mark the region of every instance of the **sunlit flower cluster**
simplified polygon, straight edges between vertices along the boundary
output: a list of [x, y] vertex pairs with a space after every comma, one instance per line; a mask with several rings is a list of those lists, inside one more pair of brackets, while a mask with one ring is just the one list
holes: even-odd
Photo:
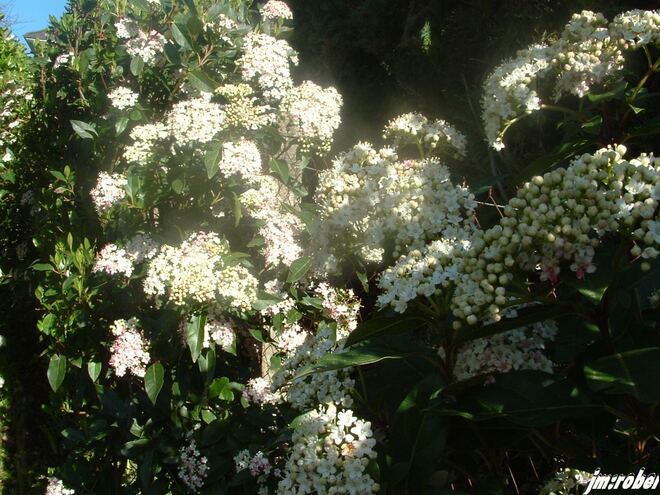
[[467, 140], [463, 134], [444, 120], [429, 121], [424, 115], [417, 113], [407, 113], [392, 119], [387, 125], [384, 130], [383, 138], [392, 140], [396, 147], [411, 144], [418, 145], [428, 152], [435, 153], [442, 152], [457, 158], [465, 156], [467, 151]]
[[[166, 41], [165, 37], [156, 31], [152, 30], [146, 33], [138, 29], [137, 34], [131, 36], [126, 42], [126, 47], [127, 53], [133, 57], [139, 57], [143, 60], [145, 64], [149, 65], [153, 64], [159, 54], [163, 52]], [[133, 34], [127, 28], [126, 34]]]
[[234, 142], [227, 142], [223, 145], [222, 158], [219, 165], [219, 170], [220, 174], [227, 178], [234, 176], [240, 177], [244, 183], [249, 184], [254, 182], [261, 175], [262, 169], [262, 159], [258, 148], [255, 143], [244, 138]]
[[339, 289], [331, 286], [325, 282], [320, 282], [314, 289], [314, 293], [322, 299], [322, 304], [323, 308], [331, 319], [337, 322], [337, 339], [341, 339], [347, 337], [349, 333], [357, 327], [357, 320], [361, 305], [360, 301], [355, 295], [352, 289]]
[[251, 32], [244, 39], [243, 53], [237, 63], [241, 70], [242, 76], [245, 81], [255, 81], [267, 99], [277, 101], [281, 100], [293, 85], [290, 72], [290, 63], [297, 64], [298, 60], [297, 54], [286, 41], [277, 39], [266, 34]]
[[122, 274], [128, 278], [133, 274], [134, 266], [155, 256], [158, 246], [149, 235], [143, 234], [139, 234], [135, 236], [122, 248], [112, 243], [105, 245], [98, 254], [95, 265], [93, 269], [94, 272], [104, 272], [110, 275]]
[[564, 468], [557, 472], [552, 479], [545, 484], [539, 491], [539, 495], [571, 495], [580, 493], [585, 485], [587, 485], [593, 476], [592, 473], [572, 468]]
[[276, 117], [271, 106], [260, 104], [255, 96], [252, 88], [247, 84], [242, 83], [240, 84], [230, 84], [219, 87], [216, 92], [227, 100], [223, 108], [225, 115], [226, 126], [229, 128], [235, 128], [247, 130], [256, 130], [274, 123]]
[[[0, 76], [0, 83], [3, 89], [0, 95], [0, 147], [10, 145], [15, 143], [21, 127], [26, 121], [25, 112], [26, 106], [34, 97], [22, 83], [14, 79], [5, 79]], [[0, 154], [0, 163], [9, 161], [13, 158], [13, 154], [3, 150]]]
[[272, 468], [270, 461], [260, 450], [254, 456], [250, 454], [249, 450], [245, 449], [238, 452], [237, 456], [234, 456], [234, 460], [237, 472], [247, 469], [253, 477], [262, 477], [269, 474], [271, 472]]
[[137, 126], [131, 130], [130, 135], [134, 142], [125, 148], [124, 153], [124, 159], [130, 163], [137, 163], [143, 165], [151, 159], [154, 146], [158, 142], [168, 138], [169, 134], [167, 126], [161, 123], [147, 124]]
[[179, 461], [178, 476], [190, 490], [195, 491], [199, 490], [203, 487], [209, 470], [208, 461], [206, 457], [201, 455], [197, 447], [195, 440], [191, 438], [186, 446], [182, 448], [179, 455], [180, 459]]
[[252, 217], [263, 222], [258, 232], [264, 241], [262, 252], [268, 265], [277, 266], [281, 264], [289, 265], [301, 256], [302, 250], [298, 240], [303, 229], [303, 225], [299, 218], [283, 207], [284, 204], [290, 204], [294, 202], [293, 196], [285, 186], [272, 177], [264, 175], [255, 177], [258, 186], [245, 192], [240, 196], [241, 202]]
[[283, 19], [288, 20], [293, 19], [293, 15], [290, 9], [286, 3], [280, 0], [269, 0], [260, 8], [260, 12], [263, 18], [273, 20]]
[[660, 14], [657, 10], [653, 11], [634, 10], [620, 14], [609, 24], [602, 14], [586, 11], [574, 14], [556, 41], [547, 46], [535, 45], [519, 52], [517, 56], [498, 66], [485, 83], [482, 103], [484, 124], [487, 140], [492, 147], [498, 150], [504, 148], [503, 136], [510, 126], [524, 116], [542, 108], [543, 103], [536, 90], [538, 78], [554, 76], [554, 96], [557, 100], [567, 93], [582, 97], [594, 87], [618, 77], [624, 66], [624, 50], [633, 50], [648, 44], [660, 44]]
[[[550, 373], [553, 369], [553, 363], [547, 356], [545, 352], [547, 342], [553, 341], [557, 333], [557, 325], [551, 321], [547, 321], [483, 338], [476, 339], [463, 346], [458, 352], [455, 359], [454, 375], [460, 381], [481, 374], [491, 374], [504, 373], [514, 370], [540, 370]], [[507, 310], [506, 317], [515, 317], [515, 310]]]
[[249, 403], [255, 403], [262, 407], [269, 404], [273, 405], [278, 404], [282, 401], [282, 397], [280, 393], [271, 391], [271, 381], [266, 377], [259, 377], [248, 380], [242, 392], [242, 396], [245, 401]]
[[280, 108], [280, 120], [285, 134], [299, 139], [301, 152], [309, 152], [315, 150], [325, 153], [329, 151], [333, 139], [334, 133], [341, 123], [340, 113], [342, 104], [342, 98], [334, 87], [323, 88], [310, 81], [306, 81], [299, 85], [289, 90], [282, 100]]
[[128, 108], [134, 107], [137, 103], [140, 96], [129, 88], [120, 86], [115, 89], [108, 94], [110, 100], [113, 107], [120, 110], [124, 110]]
[[53, 477], [49, 477], [48, 484], [46, 488], [45, 495], [75, 495], [75, 491], [71, 489], [66, 488], [62, 481]]
[[[392, 148], [375, 149], [367, 143], [359, 143], [350, 151], [334, 161], [332, 168], [320, 174], [317, 199], [324, 225], [315, 241], [319, 247], [343, 248], [348, 253], [358, 253], [364, 260], [380, 262], [387, 240], [394, 240], [394, 257], [403, 254], [407, 249], [423, 247], [426, 242], [438, 236], [450, 238], [468, 222], [476, 205], [473, 195], [466, 188], [452, 184], [448, 169], [436, 159], [412, 160], [400, 160]], [[333, 260], [325, 252], [322, 259]], [[326, 264], [326, 270], [334, 269]], [[340, 253], [340, 259], [346, 253]]]
[[149, 363], [150, 357], [148, 350], [148, 345], [139, 327], [137, 319], [132, 318], [128, 321], [123, 319], [117, 320], [111, 325], [111, 331], [114, 337], [114, 340], [110, 349], [111, 356], [109, 362], [110, 367], [114, 369], [116, 375], [122, 377], [127, 373], [140, 378], [144, 377], [146, 371], [146, 367]]
[[156, 296], [168, 296], [172, 303], [182, 306], [192, 303], [205, 304], [219, 304], [228, 312], [241, 313], [249, 310], [256, 299], [257, 281], [247, 269], [232, 260], [228, 244], [216, 234], [200, 232], [193, 234], [178, 247], [164, 245], [150, 263], [148, 272], [144, 282], [144, 290], [147, 295]]
[[279, 495], [327, 495], [341, 493], [368, 495], [377, 493], [381, 487], [366, 473], [367, 464], [377, 456], [374, 447], [376, 443], [369, 423], [356, 417], [350, 409], [341, 410], [332, 405], [320, 407], [306, 416], [296, 425], [292, 437], [293, 445], [276, 492]]
[[121, 174], [108, 174], [102, 171], [98, 176], [96, 185], [90, 192], [91, 197], [97, 212], [101, 214], [108, 210], [123, 199], [126, 194], [125, 188], [127, 184], [127, 180], [125, 176]]
[[209, 93], [200, 97], [182, 101], [174, 105], [167, 116], [167, 126], [170, 133], [178, 145], [192, 145], [196, 143], [206, 143], [212, 140], [215, 135], [225, 127], [225, 115], [221, 105], [211, 101]]
[[463, 240], [446, 240], [436, 241], [423, 250], [412, 252], [383, 273], [379, 283], [384, 292], [379, 299], [381, 305], [391, 304], [396, 311], [404, 312], [408, 302], [420, 295], [428, 297], [453, 287], [450, 307], [457, 318], [453, 325], [460, 328], [461, 320], [473, 325], [483, 318], [501, 319], [500, 309], [507, 303], [506, 288], [513, 279], [513, 268], [521, 269], [553, 284], [559, 282], [562, 266], [566, 264], [579, 280], [596, 270], [594, 262], [595, 249], [607, 235], [621, 235], [634, 243], [630, 253], [633, 258], [642, 257], [642, 269], [650, 269], [649, 260], [657, 258], [659, 241], [657, 210], [660, 194], [660, 160], [645, 154], [630, 160], [624, 160], [625, 146], [604, 148], [592, 155], [586, 154], [572, 161], [570, 165], [536, 177], [524, 185], [503, 209], [504, 216], [497, 225], [485, 231], [477, 230]]

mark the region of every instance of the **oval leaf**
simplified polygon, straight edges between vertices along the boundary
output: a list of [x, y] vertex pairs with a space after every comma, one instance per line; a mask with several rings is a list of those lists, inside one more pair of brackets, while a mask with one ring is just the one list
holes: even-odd
[[63, 382], [66, 374], [67, 362], [65, 357], [55, 354], [50, 359], [49, 366], [47, 372], [47, 377], [52, 390], [56, 392], [59, 388]]
[[309, 270], [311, 266], [311, 257], [302, 257], [295, 261], [291, 264], [289, 273], [287, 279], [287, 283], [293, 283], [303, 278]]
[[163, 386], [164, 380], [164, 368], [158, 361], [150, 366], [146, 371], [144, 379], [146, 392], [153, 405], [155, 405], [158, 396]]

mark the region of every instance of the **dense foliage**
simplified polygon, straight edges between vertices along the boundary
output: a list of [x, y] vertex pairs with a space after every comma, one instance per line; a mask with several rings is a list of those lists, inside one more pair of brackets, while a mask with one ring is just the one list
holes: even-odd
[[[359, 141], [332, 159], [337, 131], [346, 140], [341, 117], [364, 114], [334, 88], [297, 77], [311, 67], [287, 41], [298, 21], [297, 44], [305, 49], [308, 10], [294, 3], [229, 0], [73, 0], [61, 20], [53, 20], [47, 42], [34, 42], [32, 62], [4, 32], [2, 170], [2, 363], [7, 385], [0, 389], [7, 412], [7, 488], [13, 492], [58, 494], [175, 493], [315, 494], [574, 493], [596, 468], [621, 473], [657, 466], [660, 345], [658, 302], [660, 163], [654, 156], [658, 125], [657, 74], [660, 70], [660, 13], [656, 11], [577, 12], [538, 43], [509, 54], [482, 82], [480, 113], [470, 88], [478, 71], [445, 75], [467, 95], [435, 120], [405, 107], [364, 136], [381, 144]], [[402, 39], [409, 40], [431, 7], [417, 10], [412, 2]], [[418, 32], [422, 57], [432, 53], [434, 28], [429, 20]], [[393, 8], [373, 17], [395, 22], [399, 6]], [[384, 65], [399, 75], [397, 58]]]

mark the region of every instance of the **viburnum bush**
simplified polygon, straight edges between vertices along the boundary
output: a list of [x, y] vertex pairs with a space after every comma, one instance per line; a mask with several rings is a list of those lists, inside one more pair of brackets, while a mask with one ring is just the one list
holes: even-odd
[[[362, 142], [332, 159], [333, 138], [347, 109], [336, 89], [296, 77], [297, 53], [286, 40], [294, 16], [284, 1], [208, 0], [76, 0], [51, 28], [46, 42], [34, 42], [36, 72], [15, 131], [8, 134], [19, 146], [8, 155], [18, 164], [6, 193], [13, 213], [4, 215], [5, 253], [23, 243], [19, 254], [5, 255], [2, 273], [19, 310], [38, 314], [34, 387], [50, 386], [37, 417], [45, 443], [31, 473], [30, 489], [49, 494], [183, 493], [282, 495], [496, 493], [570, 493], [598, 467], [621, 473], [657, 464], [660, 342], [657, 325], [660, 163], [653, 155], [657, 124], [660, 12], [626, 11], [609, 22], [602, 15], [586, 11], [576, 15], [547, 45], [534, 45], [495, 69], [483, 88], [484, 143], [470, 143], [452, 123], [409, 111], [384, 125], [381, 146]], [[540, 155], [517, 176], [497, 177], [484, 188], [463, 181], [460, 167], [473, 146], [489, 146], [506, 159], [505, 139], [520, 128], [532, 113], [552, 112], [556, 153]]]

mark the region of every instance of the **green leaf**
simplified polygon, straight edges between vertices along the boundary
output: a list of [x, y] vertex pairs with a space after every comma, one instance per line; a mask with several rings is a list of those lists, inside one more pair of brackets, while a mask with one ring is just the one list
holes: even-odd
[[379, 317], [360, 323], [357, 327], [348, 337], [346, 343], [346, 347], [348, 347], [375, 337], [397, 335], [410, 332], [426, 322], [422, 317], [414, 317], [398, 316], [393, 318]]
[[183, 181], [180, 179], [176, 179], [172, 182], [171, 186], [172, 190], [177, 194], [181, 194], [183, 190], [184, 186]]
[[233, 211], [235, 220], [234, 225], [237, 228], [242, 218], [242, 206], [240, 201], [240, 197], [232, 191], [233, 203]]
[[37, 263], [31, 266], [31, 268], [36, 271], [54, 271], [54, 267], [50, 264], [46, 263]]
[[142, 57], [140, 55], [132, 57], [130, 64], [130, 71], [134, 76], [139, 77], [143, 71], [145, 63]]
[[289, 168], [286, 162], [272, 159], [270, 162], [270, 168], [280, 179], [284, 184], [288, 183], [290, 177], [290, 173]]
[[203, 348], [204, 334], [204, 328], [206, 324], [206, 314], [198, 315], [193, 316], [192, 321], [187, 324], [186, 339], [191, 353], [192, 361], [196, 362]]
[[587, 93], [587, 98], [593, 103], [599, 103], [614, 99], [622, 100], [625, 94], [625, 90], [627, 86], [627, 82], [625, 81], [614, 87], [612, 90], [603, 93], [595, 94], [591, 93]]
[[660, 362], [660, 347], [648, 347], [615, 354], [601, 358], [586, 365], [584, 369], [585, 375], [590, 388], [595, 391], [610, 394], [629, 394], [646, 403], [651, 403], [660, 401]]
[[126, 129], [129, 122], [129, 118], [121, 116], [115, 123], [115, 132], [117, 136], [121, 135], [125, 130]]
[[265, 339], [261, 330], [257, 329], [249, 329], [249, 331], [253, 338], [259, 342], [264, 343]]
[[221, 157], [223, 147], [221, 143], [217, 143], [213, 142], [209, 147], [206, 153], [204, 158], [204, 162], [206, 169], [208, 178], [211, 179], [217, 174]]
[[361, 366], [378, 362], [389, 359], [401, 359], [406, 357], [410, 354], [397, 352], [390, 348], [384, 348], [372, 346], [363, 346], [354, 348], [340, 353], [324, 355], [312, 365], [307, 366], [303, 368], [295, 375], [294, 380], [300, 379], [316, 373], [341, 369], [349, 367]]
[[73, 129], [81, 138], [86, 139], [93, 139], [96, 135], [98, 138], [98, 134], [94, 126], [84, 122], [76, 120], [71, 120], [70, 122]]
[[257, 311], [261, 311], [282, 301], [282, 298], [272, 294], [262, 291], [257, 291], [257, 301], [253, 304], [253, 308]]
[[172, 26], [172, 33], [175, 41], [185, 50], [191, 50], [192, 46], [191, 42], [189, 38], [188, 29], [183, 25], [174, 23]]
[[102, 364], [99, 362], [89, 361], [87, 365], [87, 370], [88, 374], [92, 381], [92, 382], [96, 382], [102, 370]]
[[192, 71], [188, 74], [188, 79], [191, 85], [197, 89], [203, 92], [209, 93], [213, 93], [217, 87], [219, 85], [205, 73], [200, 69]]
[[363, 290], [367, 293], [369, 292], [369, 282], [368, 277], [366, 272], [361, 270], [357, 270], [356, 274], [362, 286]]
[[312, 261], [311, 257], [303, 257], [298, 259], [291, 264], [288, 276], [286, 282], [289, 283], [294, 283], [302, 279], [307, 273], [311, 267]]
[[163, 386], [164, 380], [164, 368], [158, 361], [147, 368], [144, 378], [145, 389], [148, 396], [154, 406], [158, 396]]
[[51, 356], [47, 372], [47, 378], [52, 389], [55, 393], [59, 389], [63, 382], [66, 374], [67, 366], [67, 361], [65, 356], [56, 355]]

